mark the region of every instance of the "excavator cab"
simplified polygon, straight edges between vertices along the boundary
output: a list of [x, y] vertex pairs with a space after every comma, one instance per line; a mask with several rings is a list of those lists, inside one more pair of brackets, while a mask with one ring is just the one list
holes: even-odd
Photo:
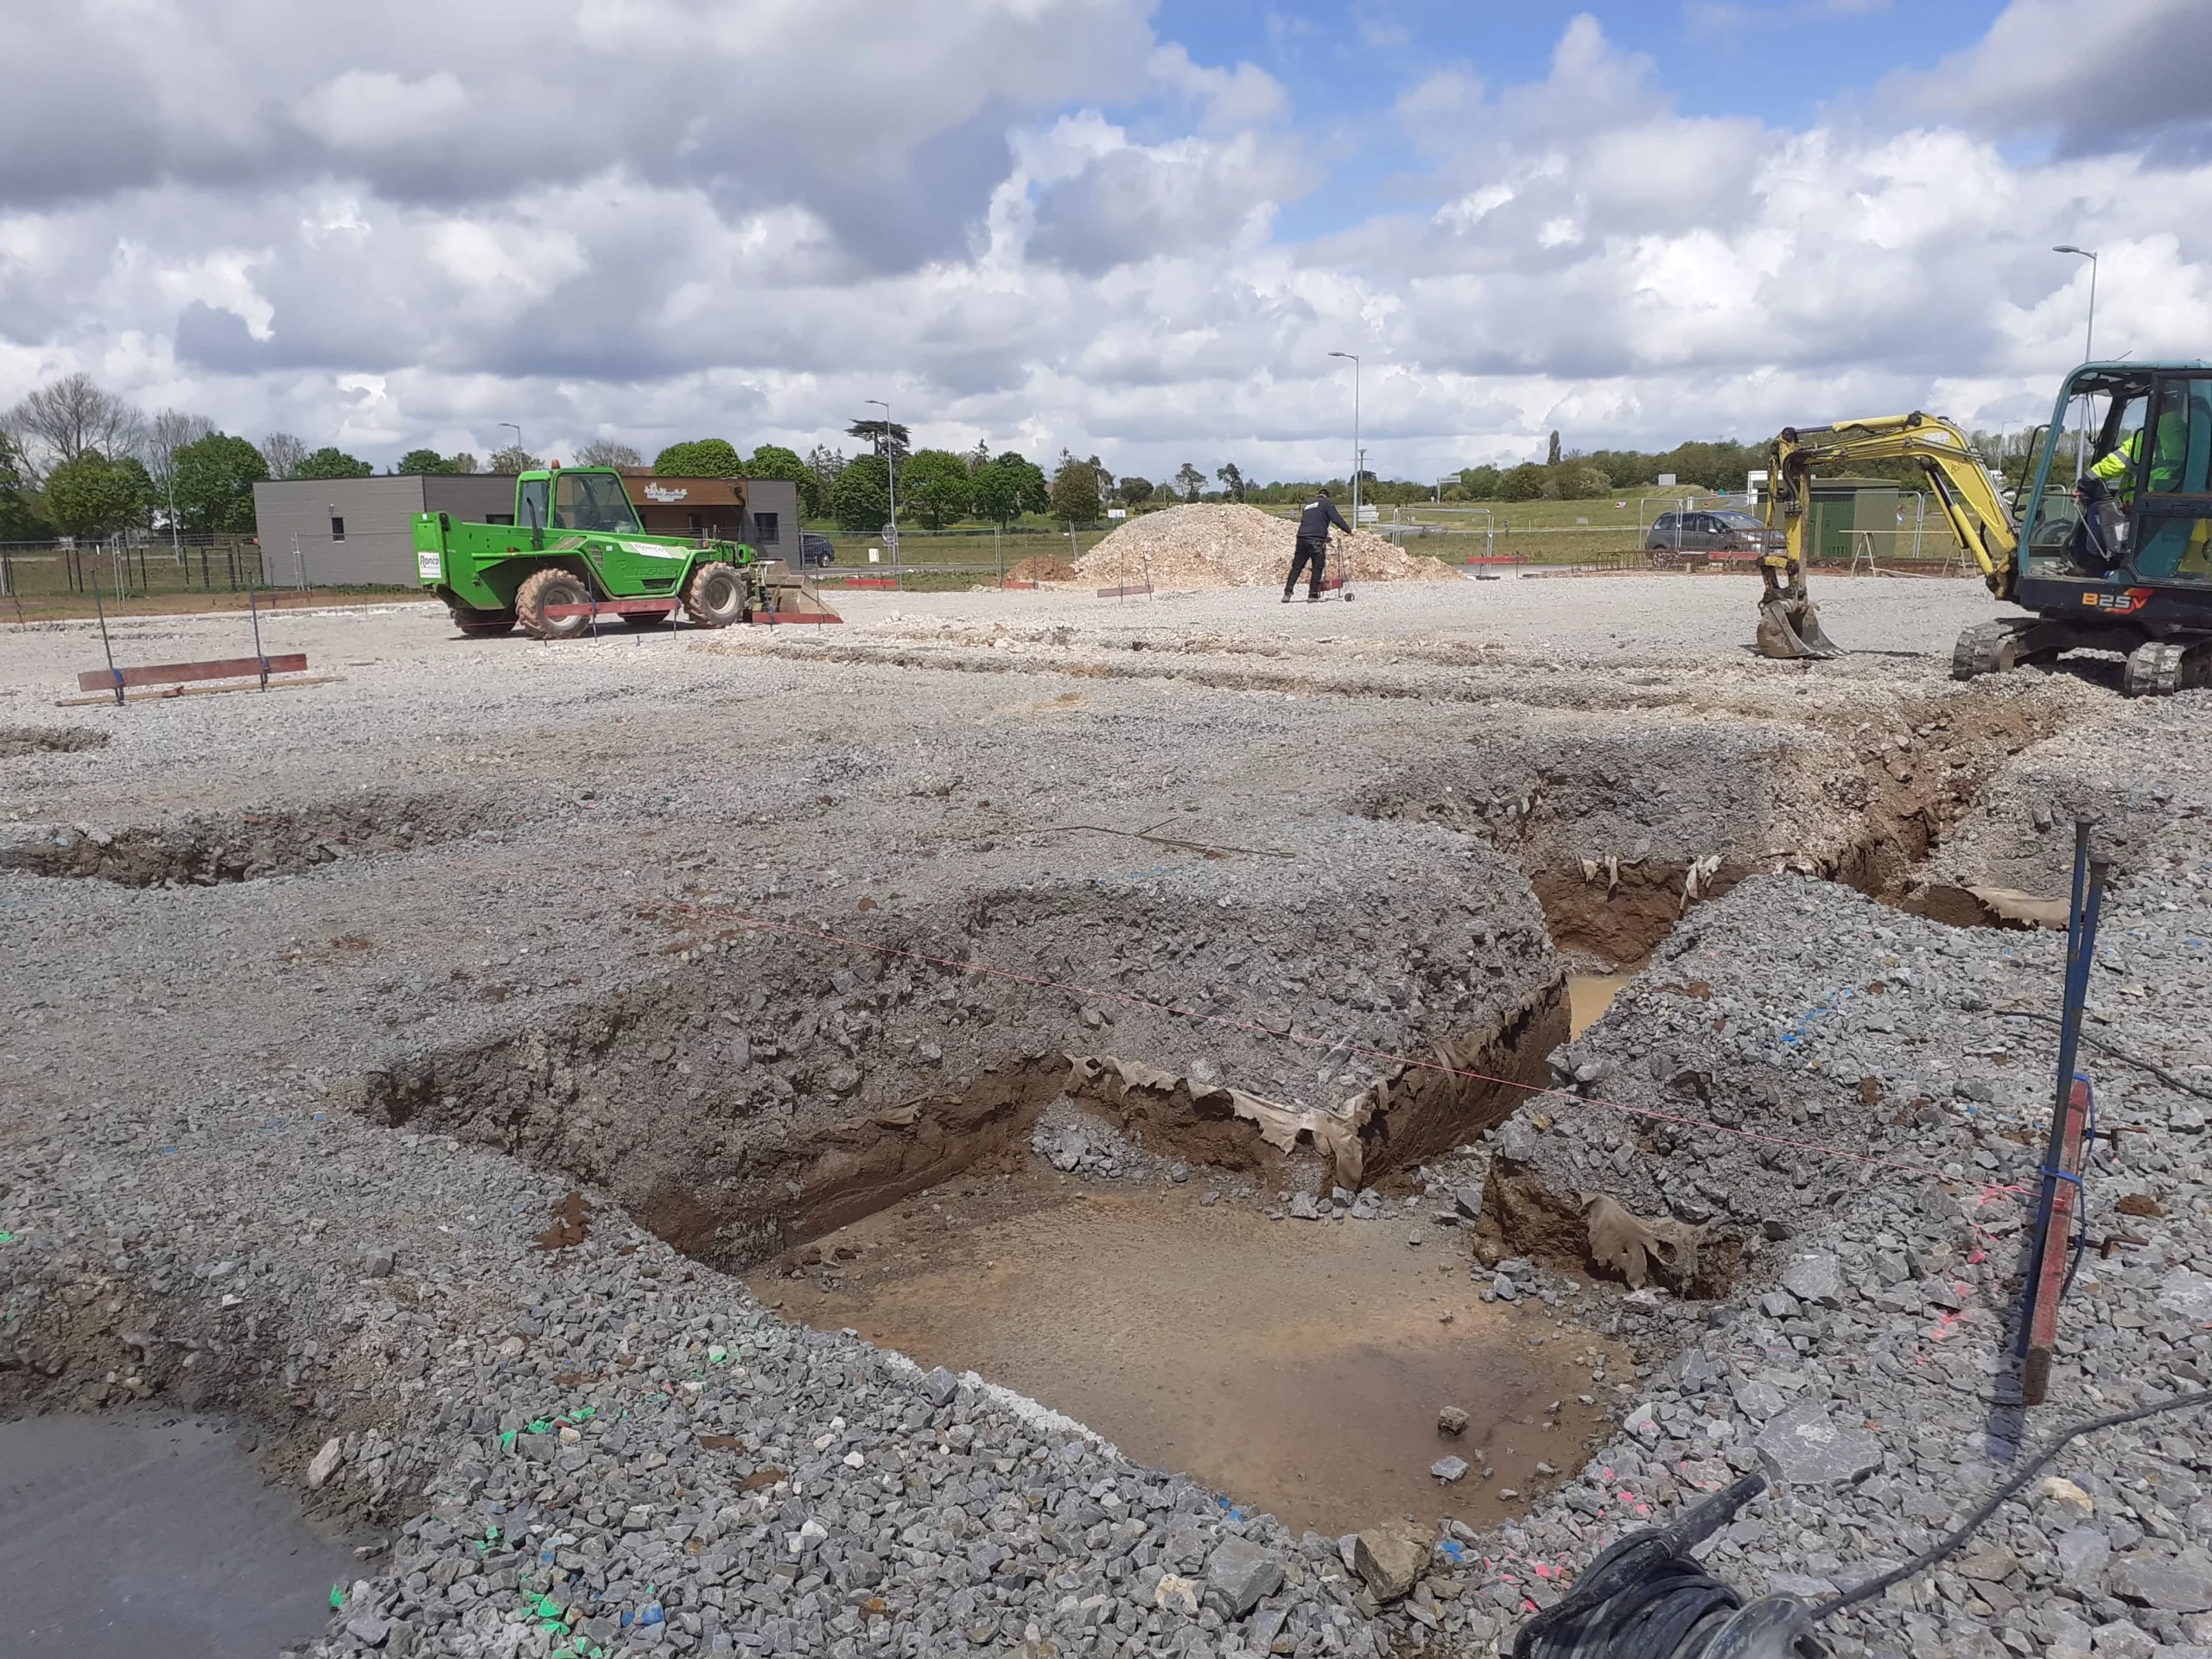
[[2124, 655], [2123, 690], [2137, 696], [2212, 684], [2212, 363], [2087, 363], [2067, 378], [2048, 424], [2035, 430], [2018, 485], [1993, 477], [1966, 434], [1950, 421], [1918, 412], [1783, 430], [1770, 450], [1770, 524], [1784, 530], [1784, 550], [1765, 556], [1758, 645], [1764, 655], [1784, 658], [1834, 656], [1805, 588], [1810, 485], [1816, 472], [1878, 461], [1914, 461], [1961, 545], [1980, 567], [1991, 594], [2030, 613], [1980, 622], [1962, 632], [1953, 652], [1953, 677], [1962, 679], [2054, 660], [2074, 649]]
[[2026, 487], [2021, 492], [2017, 558], [2000, 595], [2038, 614], [2033, 620], [1993, 623], [1970, 632], [1998, 652], [1962, 650], [1954, 672], [1983, 671], [2053, 658], [2069, 648], [2126, 653], [2124, 688], [2131, 696], [2164, 692], [2212, 682], [2212, 365], [2118, 363], [2086, 365], [2071, 374], [2030, 453]]

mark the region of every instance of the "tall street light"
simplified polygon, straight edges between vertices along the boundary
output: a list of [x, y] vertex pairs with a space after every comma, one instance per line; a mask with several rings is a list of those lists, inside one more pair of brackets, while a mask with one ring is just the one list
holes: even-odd
[[882, 437], [886, 460], [890, 521], [886, 530], [886, 539], [891, 550], [894, 567], [899, 561], [896, 519], [895, 467], [895, 437], [892, 430], [891, 410], [887, 400], [868, 399], [864, 403], [883, 408], [885, 429]]
[[[2094, 361], [2094, 318], [2099, 260], [2096, 251], [2069, 245], [2055, 245], [2053, 251], [2085, 257], [2090, 262], [2091, 277], [2088, 318], [2085, 331], [2084, 362]], [[2080, 483], [2086, 464], [2085, 452], [2088, 446], [2088, 400], [2084, 398], [2082, 404], [2082, 427], [2076, 447], [2076, 484]]]
[[518, 423], [503, 422], [497, 423], [501, 429], [512, 430], [515, 435], [515, 448], [517, 452], [518, 467], [525, 454], [523, 448], [522, 429]]
[[2053, 246], [2052, 251], [2086, 257], [2091, 264], [2091, 277], [2087, 327], [2085, 333], [2084, 361], [2094, 361], [2094, 318], [2097, 283], [2099, 255], [2096, 251], [2069, 245]]
[[1354, 512], [1353, 524], [1356, 530], [1359, 523], [1361, 454], [1359, 441], [1360, 434], [1359, 381], [1360, 358], [1357, 354], [1332, 350], [1327, 354], [1332, 358], [1347, 359], [1354, 363], [1355, 397], [1354, 417], [1354, 466], [1352, 480]]

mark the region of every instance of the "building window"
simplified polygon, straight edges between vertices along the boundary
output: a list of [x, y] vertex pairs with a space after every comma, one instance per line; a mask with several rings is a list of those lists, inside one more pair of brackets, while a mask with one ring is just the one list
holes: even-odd
[[779, 543], [779, 515], [775, 512], [756, 512], [753, 515], [757, 540], [764, 545]]
[[331, 536], [334, 542], [343, 542], [346, 538], [345, 519], [340, 516], [334, 515], [330, 518]]

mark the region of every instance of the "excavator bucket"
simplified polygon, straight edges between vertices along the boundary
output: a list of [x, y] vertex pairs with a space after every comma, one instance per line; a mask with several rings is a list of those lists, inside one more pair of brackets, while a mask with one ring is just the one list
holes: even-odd
[[1826, 660], [1844, 655], [1842, 649], [1827, 638], [1818, 621], [1817, 607], [1808, 600], [1770, 596], [1760, 602], [1756, 647], [1763, 657], [1788, 660], [1804, 659]]

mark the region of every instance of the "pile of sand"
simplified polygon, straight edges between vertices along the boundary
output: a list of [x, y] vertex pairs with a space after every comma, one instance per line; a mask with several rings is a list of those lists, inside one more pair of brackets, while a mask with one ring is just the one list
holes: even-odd
[[1037, 555], [1022, 559], [1006, 571], [1007, 580], [1036, 582], [1077, 582], [1083, 579], [1081, 572], [1065, 559], [1056, 556]]
[[[1136, 517], [1107, 536], [1076, 563], [1082, 579], [1103, 586], [1150, 582], [1159, 590], [1280, 586], [1288, 573], [1295, 543], [1295, 522], [1243, 505], [1186, 505]], [[1370, 531], [1332, 537], [1328, 565], [1329, 576], [1348, 575], [1352, 582], [1457, 581], [1459, 575], [1439, 559], [1408, 554]]]

